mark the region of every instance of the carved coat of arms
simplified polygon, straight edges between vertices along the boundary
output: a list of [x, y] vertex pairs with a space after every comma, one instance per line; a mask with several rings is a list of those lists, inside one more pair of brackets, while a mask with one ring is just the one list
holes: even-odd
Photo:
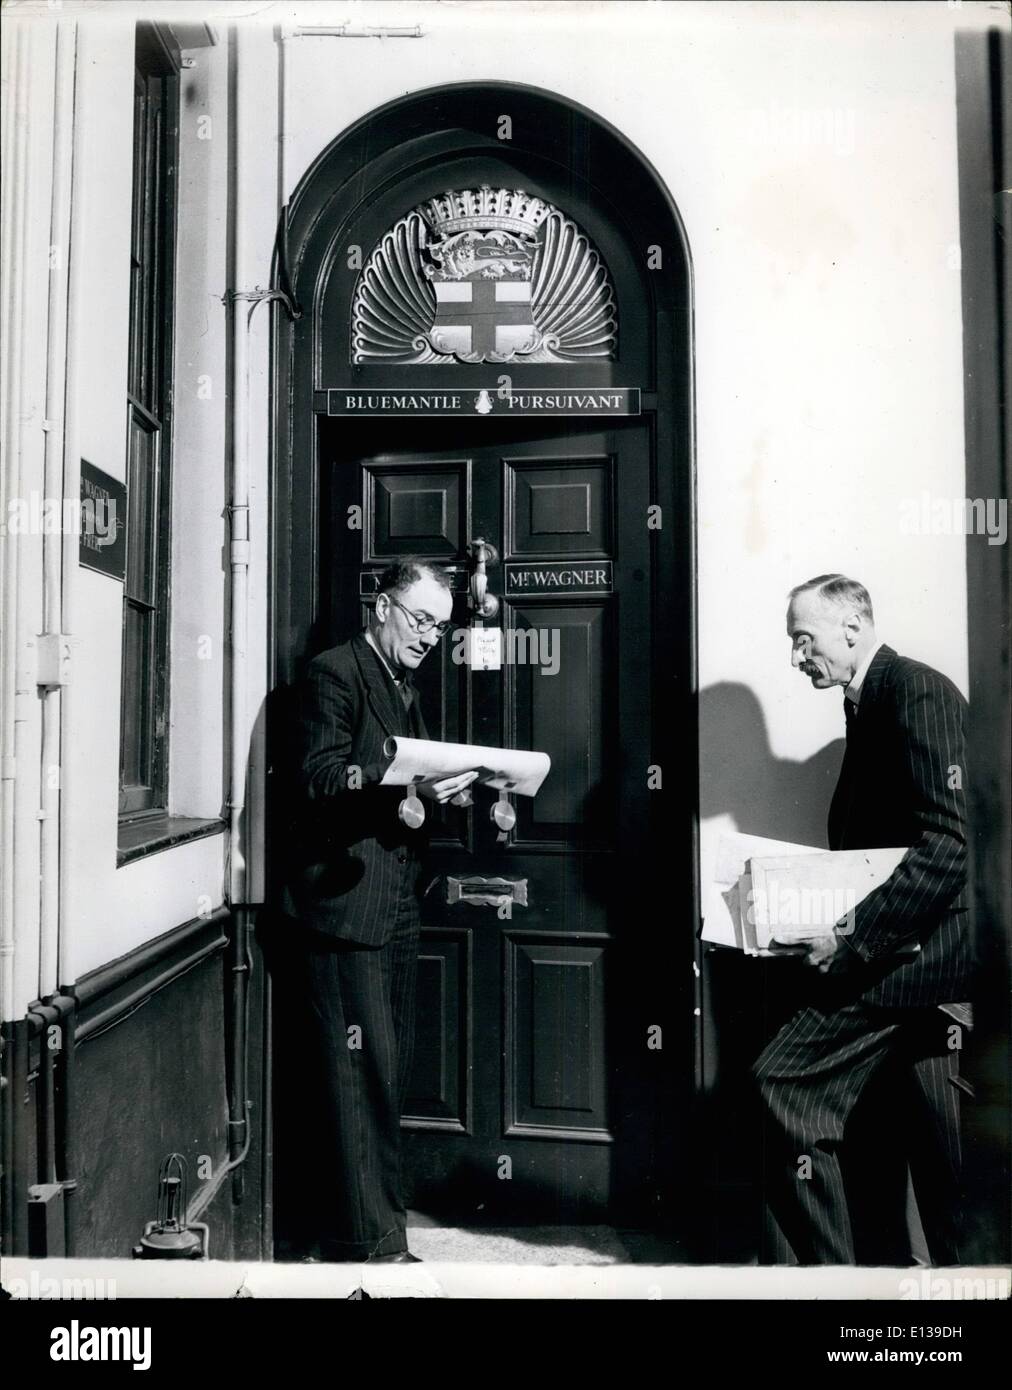
[[555, 207], [518, 189], [482, 187], [476, 190], [449, 191], [403, 217], [375, 248], [361, 275], [352, 304], [352, 362], [571, 362], [593, 357], [609, 359], [615, 356], [616, 320], [613, 291], [605, 265], [585, 235]]

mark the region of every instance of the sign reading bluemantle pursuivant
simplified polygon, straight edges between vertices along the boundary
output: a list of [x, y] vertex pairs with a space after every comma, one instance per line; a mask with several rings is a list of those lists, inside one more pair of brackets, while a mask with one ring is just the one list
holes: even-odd
[[348, 388], [327, 389], [327, 415], [332, 416], [511, 416], [515, 417], [587, 415], [596, 416], [631, 416], [640, 414], [640, 388], [613, 387], [580, 389], [558, 388], [524, 388], [502, 393], [496, 388], [480, 389], [359, 390]]

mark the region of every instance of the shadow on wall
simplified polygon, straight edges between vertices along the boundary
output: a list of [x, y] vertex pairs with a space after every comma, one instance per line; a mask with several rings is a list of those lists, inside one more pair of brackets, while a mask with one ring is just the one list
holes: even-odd
[[[762, 1161], [758, 1112], [749, 1080], [749, 1067], [770, 1037], [796, 1008], [802, 967], [795, 962], [746, 959], [734, 951], [704, 947], [702, 954], [702, 1064], [700, 1182], [709, 1189], [709, 1200], [699, 1206], [705, 1228], [694, 1231], [698, 1258], [723, 1263], [754, 1262], [766, 1247], [759, 1177]], [[775, 757], [771, 750], [765, 717], [756, 694], [743, 684], [723, 682], [704, 688], [699, 697], [700, 778], [700, 821], [728, 816], [736, 831], [805, 844], [825, 846], [828, 810], [843, 756], [844, 739], [834, 741], [803, 762]]]
[[771, 752], [765, 718], [756, 694], [744, 685], [723, 681], [702, 690], [699, 701], [700, 777], [700, 820], [725, 815], [732, 816], [738, 831], [806, 844], [825, 845], [828, 810], [842, 760], [845, 739], [833, 741], [804, 762], [776, 758]]
[[[762, 1209], [760, 1119], [749, 1079], [750, 1064], [806, 995], [804, 967], [797, 962], [746, 959], [737, 952], [715, 948], [703, 951], [702, 1065], [705, 1181], [710, 1184], [709, 1229], [697, 1233], [705, 1256], [715, 1261], [795, 1263], [789, 1248], [773, 1227], [765, 1223]], [[703, 690], [700, 697], [700, 812], [702, 820], [729, 815], [738, 831], [811, 845], [826, 845], [827, 817], [846, 742], [836, 739], [803, 763], [773, 757], [763, 713], [756, 695], [745, 686], [725, 681]], [[902, 1108], [897, 1103], [896, 1082], [869, 1085], [848, 1126], [844, 1168], [858, 1265], [904, 1265], [927, 1254], [916, 1209], [908, 1201]]]

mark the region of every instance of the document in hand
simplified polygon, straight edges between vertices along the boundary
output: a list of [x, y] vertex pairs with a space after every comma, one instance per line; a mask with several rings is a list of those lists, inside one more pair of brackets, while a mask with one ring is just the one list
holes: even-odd
[[[852, 910], [876, 887], [888, 879], [907, 851], [903, 848], [836, 851], [766, 839], [751, 835], [724, 835], [719, 842], [713, 874], [704, 906], [703, 942], [735, 948], [750, 956], [785, 955], [776, 948], [802, 938], [831, 933], [839, 921], [845, 930]], [[916, 943], [902, 952], [919, 950]]]
[[704, 942], [738, 949], [752, 955], [758, 954], [754, 930], [748, 920], [748, 904], [746, 895], [743, 908], [743, 886], [748, 891], [752, 886], [747, 864], [752, 856], [802, 855], [823, 853], [820, 847], [800, 845], [748, 834], [736, 833], [721, 836], [718, 844], [712, 879], [707, 888], [703, 906], [704, 921], [701, 938]]
[[750, 860], [751, 882], [751, 923], [754, 927], [756, 948], [761, 951], [777, 943], [788, 944], [799, 939], [831, 933], [839, 923], [841, 935], [852, 929], [853, 913], [859, 903], [873, 890], [889, 878], [908, 850], [902, 847], [779, 855], [753, 855]]
[[384, 743], [384, 753], [390, 760], [381, 780], [381, 785], [405, 786], [450, 777], [474, 769], [480, 772], [475, 784], [533, 797], [540, 788], [551, 767], [550, 757], [544, 752], [489, 747], [391, 736]]

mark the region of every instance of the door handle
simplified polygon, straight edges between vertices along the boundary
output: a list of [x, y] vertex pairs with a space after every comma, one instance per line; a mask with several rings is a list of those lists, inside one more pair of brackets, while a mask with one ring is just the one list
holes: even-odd
[[447, 905], [453, 905], [459, 903], [490, 906], [500, 908], [506, 903], [524, 907], [528, 906], [527, 879], [510, 880], [505, 878], [476, 876], [461, 878], [447, 875]]
[[473, 569], [470, 581], [470, 604], [476, 615], [482, 618], [490, 618], [495, 616], [499, 608], [499, 599], [493, 594], [487, 593], [487, 566], [496, 566], [499, 562], [499, 554], [496, 547], [482, 538], [478, 538], [468, 543], [467, 549], [473, 565]]

